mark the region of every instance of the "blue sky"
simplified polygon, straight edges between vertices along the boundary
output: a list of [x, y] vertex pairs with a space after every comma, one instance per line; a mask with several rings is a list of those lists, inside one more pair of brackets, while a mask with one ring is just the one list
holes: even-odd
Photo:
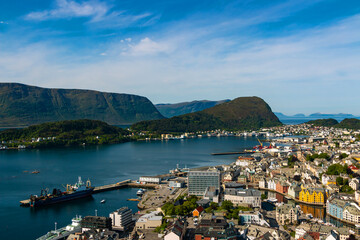
[[259, 96], [269, 103], [273, 110], [288, 114], [321, 112], [326, 113], [349, 113], [360, 115], [359, 103], [360, 97], [360, 2], [356, 0], [295, 0], [285, 1], [273, 0], [205, 1], [169, 0], [165, 1], [131, 0], [16, 0], [10, 1], [0, 0], [0, 82], [17, 82], [44, 87], [89, 89], [122, 93], [130, 93], [145, 96], [155, 103], [169, 103], [205, 99], [213, 100], [232, 99], [241, 96]]

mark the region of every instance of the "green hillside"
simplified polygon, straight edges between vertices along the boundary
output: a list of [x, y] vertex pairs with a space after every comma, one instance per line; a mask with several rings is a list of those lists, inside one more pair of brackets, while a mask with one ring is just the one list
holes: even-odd
[[309, 124], [313, 124], [315, 126], [320, 126], [331, 127], [337, 125], [339, 122], [337, 120], [330, 118], [328, 119], [321, 119], [313, 120], [306, 122]]
[[27, 126], [47, 122], [66, 120], [87, 119], [100, 120], [112, 125], [126, 125], [145, 120], [160, 119], [163, 117], [151, 102], [147, 98], [139, 96], [126, 94], [108, 93], [88, 90], [68, 89], [53, 89], [43, 88], [14, 83], [0, 83], [0, 127], [12, 127]]
[[229, 129], [233, 130], [256, 129], [263, 127], [268, 127], [281, 125], [281, 123], [271, 110], [268, 104], [260, 98], [256, 97], [240, 97], [229, 102], [223, 103], [196, 113], [191, 113], [166, 119], [149, 121], [142, 121], [131, 126], [132, 129], [150, 131], [161, 133], [170, 132], [185, 132], [204, 131], [216, 129]]
[[341, 128], [345, 128], [357, 130], [360, 129], [360, 121], [359, 119], [351, 118], [349, 119], [345, 119], [339, 123], [336, 127]]
[[358, 119], [352, 118], [349, 118], [342, 120], [340, 123], [334, 119], [320, 119], [307, 122], [308, 124], [312, 124], [316, 126], [333, 127], [340, 128], [344, 128], [357, 130], [360, 129], [360, 120]]
[[93, 144], [116, 143], [130, 140], [125, 136], [128, 135], [128, 131], [115, 126], [111, 126], [104, 122], [93, 120], [81, 119], [83, 120], [71, 120], [56, 122], [45, 123], [21, 129], [9, 129], [0, 131], [0, 141], [4, 141], [7, 146], [18, 146], [19, 144], [23, 144], [27, 146], [37, 147], [58, 146], [67, 146], [84, 144]]

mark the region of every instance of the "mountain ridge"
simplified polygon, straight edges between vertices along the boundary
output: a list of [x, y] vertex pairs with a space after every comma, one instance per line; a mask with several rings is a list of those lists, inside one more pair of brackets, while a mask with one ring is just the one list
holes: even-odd
[[64, 120], [89, 119], [94, 120], [100, 120], [112, 125], [121, 125], [132, 124], [139, 121], [164, 118], [151, 102], [145, 97], [129, 94], [123, 94], [107, 92], [102, 92], [94, 90], [72, 89], [45, 88], [17, 83], [0, 83], [0, 127], [26, 126], [48, 122]]
[[147, 121], [142, 121], [131, 126], [132, 129], [137, 130], [153, 131], [161, 133], [170, 132], [189, 132], [204, 131], [218, 129], [230, 129], [234, 130], [257, 129], [261, 127], [266, 127], [277, 126], [282, 124], [272, 111], [269, 105], [265, 101], [258, 97], [240, 97], [228, 102], [226, 102], [198, 112], [185, 114], [167, 119]]
[[201, 111], [219, 104], [230, 101], [231, 100], [228, 99], [224, 100], [215, 101], [207, 100], [195, 100], [190, 102], [170, 103], [166, 103], [156, 104], [155, 106], [159, 111], [162, 115], [168, 118], [185, 114], [190, 113]]

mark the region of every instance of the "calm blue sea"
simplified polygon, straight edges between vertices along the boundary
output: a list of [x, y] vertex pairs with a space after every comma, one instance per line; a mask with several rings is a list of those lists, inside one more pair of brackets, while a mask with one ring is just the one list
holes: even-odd
[[[19, 201], [27, 198], [32, 194], [40, 194], [40, 190], [46, 187], [50, 189], [70, 183], [75, 183], [78, 176], [82, 176], [83, 180], [90, 179], [95, 186], [113, 183], [127, 179], [136, 179], [142, 175], [153, 175], [167, 173], [178, 164], [182, 167], [186, 165], [191, 168], [200, 166], [219, 165], [233, 162], [238, 157], [234, 155], [216, 156], [210, 156], [211, 152], [240, 151], [258, 144], [256, 138], [225, 137], [219, 138], [210, 138], [146, 142], [135, 142], [112, 145], [102, 146], [38, 150], [14, 150], [0, 151], [0, 239], [34, 239], [53, 229], [56, 221], [58, 227], [67, 225], [75, 215], [94, 215], [95, 209], [99, 210], [98, 215], [108, 216], [109, 213], [123, 206], [128, 206], [137, 212], [136, 203], [126, 199], [135, 197], [137, 189], [124, 189], [96, 194], [91, 198], [78, 200], [71, 202], [39, 209], [24, 208], [19, 206]], [[34, 170], [39, 170], [40, 174], [29, 174]], [[101, 199], [106, 199], [106, 204], [100, 204]]]

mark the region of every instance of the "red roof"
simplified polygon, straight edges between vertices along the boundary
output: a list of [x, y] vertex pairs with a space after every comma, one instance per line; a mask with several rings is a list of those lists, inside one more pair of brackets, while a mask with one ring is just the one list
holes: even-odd
[[205, 209], [201, 206], [198, 206], [194, 211], [196, 210], [200, 213]]

